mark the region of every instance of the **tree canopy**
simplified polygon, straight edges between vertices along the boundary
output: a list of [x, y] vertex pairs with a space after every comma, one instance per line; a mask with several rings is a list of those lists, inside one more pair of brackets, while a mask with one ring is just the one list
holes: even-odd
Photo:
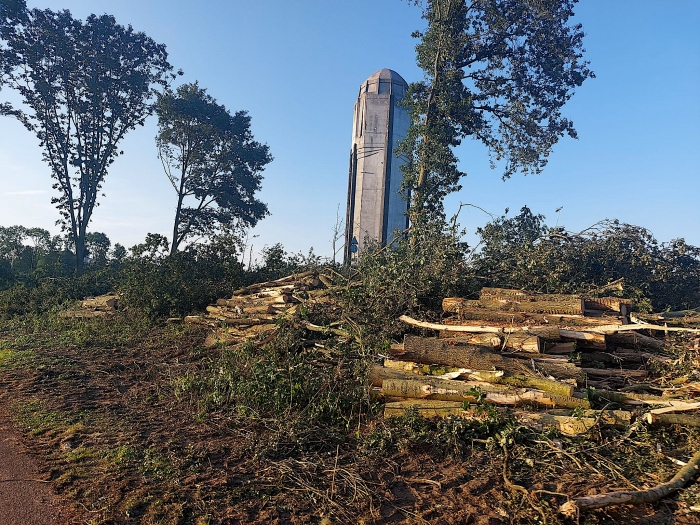
[[444, 216], [443, 199], [448, 193], [460, 190], [459, 181], [465, 174], [458, 166], [458, 159], [453, 150], [468, 136], [480, 141], [488, 148], [493, 168], [502, 160], [504, 180], [515, 173], [538, 173], [543, 169], [554, 144], [565, 134], [577, 138], [573, 123], [562, 115], [561, 109], [577, 87], [594, 75], [583, 58], [583, 31], [580, 24], [569, 24], [576, 0], [431, 0], [424, 9], [424, 17], [428, 23], [427, 31], [413, 33], [420, 41], [416, 48], [418, 64], [425, 73], [424, 81], [411, 84], [405, 101], [412, 115], [412, 126], [400, 149], [410, 160], [405, 169], [405, 185], [412, 190], [414, 211], [435, 213]]
[[253, 226], [268, 213], [267, 205], [255, 198], [255, 194], [261, 187], [263, 169], [272, 160], [268, 146], [255, 141], [250, 128], [250, 116], [243, 110], [232, 114], [195, 83], [182, 85], [174, 92], [169, 90], [159, 97], [156, 107], [159, 129], [156, 141], [165, 172], [177, 195], [177, 202], [170, 253], [174, 254], [182, 243], [192, 236], [210, 236], [218, 231], [221, 225]]
[[0, 62], [4, 64], [5, 74], [0, 80], [21, 95], [25, 106], [16, 109], [7, 104], [0, 107], [0, 114], [14, 116], [39, 138], [43, 151], [43, 158], [49, 164], [58, 196], [52, 199], [61, 214], [60, 222], [74, 241], [77, 273], [82, 273], [85, 254], [85, 236], [108, 169], [120, 152], [118, 145], [128, 131], [143, 123], [152, 110], [152, 102], [158, 86], [166, 86], [172, 67], [168, 62], [165, 46], [155, 42], [145, 34], [117, 24], [113, 16], [105, 15], [91, 15], [83, 22], [72, 17], [70, 12], [32, 9], [22, 23], [9, 28], [3, 37], [5, 41]]

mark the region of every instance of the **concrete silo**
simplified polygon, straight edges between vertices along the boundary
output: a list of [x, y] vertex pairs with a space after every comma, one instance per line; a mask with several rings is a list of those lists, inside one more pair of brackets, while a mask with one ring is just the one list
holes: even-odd
[[406, 160], [396, 156], [394, 151], [399, 141], [405, 137], [410, 123], [410, 117], [406, 109], [398, 105], [406, 93], [408, 83], [397, 73], [388, 69], [382, 69], [372, 75], [361, 85], [354, 111], [352, 146], [350, 155], [349, 179], [346, 226], [345, 263], [353, 262], [362, 250], [366, 237], [385, 244], [391, 243], [397, 230], [402, 231], [408, 227], [407, 209], [409, 203], [405, 192], [399, 193], [403, 175], [400, 167]]

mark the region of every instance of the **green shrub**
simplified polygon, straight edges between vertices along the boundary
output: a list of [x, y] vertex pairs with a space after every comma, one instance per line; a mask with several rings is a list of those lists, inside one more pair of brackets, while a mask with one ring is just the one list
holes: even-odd
[[544, 222], [544, 216], [534, 214], [525, 206], [515, 218], [501, 217], [478, 229], [481, 240], [481, 247], [471, 264], [474, 275], [485, 286], [510, 287], [552, 293], [581, 293], [619, 279], [624, 279], [624, 295], [636, 297], [641, 305], [657, 310], [690, 308], [700, 305], [700, 249], [686, 244], [682, 239], [660, 244], [647, 229], [614, 221], [603, 221], [577, 234], [568, 233], [563, 227], [549, 227]]
[[381, 344], [390, 338], [395, 337], [406, 329], [398, 320], [399, 315], [421, 312], [428, 315], [440, 311], [443, 297], [469, 294], [475, 286], [465, 262], [466, 244], [458, 241], [442, 222], [437, 221], [414, 230], [409, 238], [402, 238], [391, 247], [381, 247], [375, 243], [368, 243], [366, 250], [361, 255], [357, 268], [351, 270], [351, 279], [360, 285], [348, 287], [344, 296], [347, 316], [365, 329], [364, 337], [368, 343], [375, 342]]

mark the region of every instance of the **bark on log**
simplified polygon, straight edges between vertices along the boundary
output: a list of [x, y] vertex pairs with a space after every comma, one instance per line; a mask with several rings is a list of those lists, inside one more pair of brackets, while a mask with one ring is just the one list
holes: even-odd
[[620, 392], [605, 390], [595, 390], [590, 393], [593, 397], [612, 402], [631, 405], [659, 405], [672, 406], [673, 403], [680, 401], [676, 398], [663, 396], [658, 396], [647, 394], [640, 394], [628, 392]]
[[493, 381], [495, 383], [521, 387], [525, 387], [537, 389], [567, 397], [572, 397], [574, 393], [574, 386], [570, 384], [550, 380], [537, 377], [521, 376], [510, 376], [506, 375]]
[[566, 342], [564, 343], [557, 343], [550, 347], [545, 346], [545, 353], [553, 355], [567, 355], [572, 353], [576, 351], [576, 342]]
[[[632, 423], [633, 413], [629, 411], [621, 410], [583, 410], [578, 412], [581, 417], [593, 418], [603, 425], [621, 428], [627, 428]], [[561, 415], [572, 416], [574, 411], [564, 409], [555, 409], [547, 411], [549, 414], [556, 415]]]
[[578, 498], [561, 505], [559, 511], [567, 517], [575, 517], [582, 511], [622, 504], [629, 504], [652, 503], [682, 488], [695, 476], [700, 472], [700, 451], [695, 453], [689, 462], [669, 481], [647, 490], [637, 491], [622, 491]]
[[481, 299], [480, 301], [483, 306], [489, 309], [504, 312], [521, 312], [548, 315], [583, 315], [582, 301], [580, 296], [575, 303], [569, 302], [547, 301], [542, 300], [524, 301], [513, 301], [493, 299]]
[[581, 368], [582, 371], [588, 375], [596, 377], [609, 377], [642, 379], [647, 377], [648, 375], [647, 371], [643, 370], [608, 369], [590, 368]]
[[570, 384], [541, 378], [518, 375], [505, 375], [503, 371], [480, 370], [474, 370], [456, 367], [436, 365], [424, 365], [414, 362], [385, 359], [384, 367], [410, 374], [433, 376], [440, 376], [444, 379], [454, 379], [458, 378], [524, 388], [533, 388], [568, 397], [573, 396], [574, 386]]
[[383, 361], [384, 367], [409, 373], [419, 375], [438, 376], [442, 376], [446, 374], [454, 375], [454, 377], [458, 377], [462, 374], [465, 374], [472, 371], [467, 369], [440, 365], [427, 365], [409, 361], [386, 359]]
[[514, 290], [508, 290], [496, 288], [482, 288], [479, 301], [485, 306], [496, 310], [502, 310], [528, 312], [543, 314], [557, 314], [582, 315], [584, 311], [584, 301], [580, 295], [551, 294], [531, 294]]
[[456, 320], [453, 324], [459, 324], [460, 322], [477, 321], [491, 322], [518, 326], [527, 324], [553, 322], [557, 323], [566, 321], [575, 325], [583, 324], [585, 326], [601, 324], [609, 324], [609, 320], [603, 323], [599, 320], [586, 318], [581, 315], [568, 315], [560, 314], [556, 315], [548, 314], [539, 314], [530, 312], [502, 311], [490, 310], [482, 306], [478, 308], [464, 308], [459, 311]]
[[695, 415], [667, 413], [661, 414], [647, 413], [644, 418], [648, 424], [655, 425], [669, 426], [672, 425], [679, 425], [689, 427], [700, 427], [700, 417]]
[[700, 333], [700, 329], [696, 328], [691, 328], [672, 326], [663, 326], [646, 323], [634, 323], [632, 324], [624, 325], [620, 326], [616, 325], [602, 325], [595, 328], [594, 331], [601, 333], [610, 333], [637, 330], [671, 331], [695, 333]]
[[610, 297], [590, 298], [586, 297], [584, 300], [585, 310], [593, 310], [607, 312], [613, 312], [620, 313], [624, 310], [623, 306], [628, 307], [633, 304], [633, 300], [629, 299]]
[[579, 382], [585, 379], [585, 374], [573, 363], [569, 363], [567, 357], [543, 354], [528, 354], [516, 352], [507, 354], [510, 357], [517, 358], [531, 366], [533, 364], [538, 372], [542, 372], [559, 380], [575, 380]]
[[485, 333], [483, 334], [471, 334], [455, 335], [454, 333], [444, 332], [439, 332], [439, 337], [447, 339], [457, 339], [470, 344], [494, 348], [500, 348], [502, 344], [502, 340], [500, 336], [496, 334]]
[[526, 328], [528, 334], [534, 335], [544, 340], [556, 342], [561, 341], [561, 335], [559, 327], [555, 326], [538, 326], [536, 327], [530, 327]]
[[481, 307], [481, 303], [477, 300], [471, 300], [455, 297], [448, 297], [443, 299], [442, 304], [442, 308], [444, 312], [453, 313], [457, 313], [463, 310], [479, 309]]
[[405, 401], [391, 402], [384, 405], [384, 418], [403, 416], [408, 410], [416, 410], [419, 416], [426, 418], [437, 417], [460, 416], [467, 414], [463, 402], [414, 399]]
[[400, 322], [401, 321], [412, 326], [442, 331], [451, 332], [480, 333], [492, 333], [497, 334], [503, 331], [500, 327], [468, 325], [448, 325], [419, 321], [405, 315], [399, 317]]
[[505, 358], [493, 352], [490, 348], [468, 344], [457, 344], [458, 339], [448, 339], [428, 338], [406, 335], [404, 339], [404, 353], [401, 357], [407, 360], [425, 364], [439, 364], [475, 370], [489, 370], [493, 368], [516, 374], [533, 375], [521, 362], [514, 359]]
[[634, 348], [644, 348], [663, 349], [665, 345], [664, 342], [657, 339], [634, 332], [617, 332], [619, 333], [614, 333], [607, 336], [607, 340], [611, 343], [618, 345], [627, 346]]
[[418, 379], [389, 379], [382, 381], [382, 395], [393, 397], [475, 402], [483, 400], [490, 403], [502, 405], [520, 405], [532, 403], [548, 406], [558, 406], [570, 408], [590, 408], [588, 401], [576, 398], [547, 393], [538, 390], [510, 389], [504, 386], [478, 382], [467, 382], [431, 379], [422, 377]]

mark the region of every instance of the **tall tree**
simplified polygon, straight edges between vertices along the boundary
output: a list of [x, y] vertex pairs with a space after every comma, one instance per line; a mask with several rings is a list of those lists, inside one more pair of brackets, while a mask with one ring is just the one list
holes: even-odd
[[86, 251], [93, 263], [100, 267], [107, 265], [107, 256], [111, 245], [111, 241], [105, 233], [99, 232], [91, 232], [86, 235]]
[[145, 34], [117, 24], [112, 15], [89, 16], [84, 23], [73, 18], [69, 11], [30, 10], [25, 21], [7, 31], [3, 52], [6, 74], [0, 80], [20, 94], [26, 107], [13, 108], [6, 104], [0, 108], [0, 114], [14, 116], [39, 138], [43, 151], [43, 158], [49, 165], [59, 196], [52, 199], [62, 217], [59, 222], [70, 234], [75, 247], [76, 271], [82, 273], [85, 254], [85, 236], [102, 186], [109, 167], [122, 152], [117, 146], [128, 131], [143, 123], [151, 112], [157, 86], [166, 86], [172, 67], [168, 62], [165, 46], [155, 42]]
[[26, 10], [26, 0], [3, 0], [0, 3], [0, 36], [2, 36], [2, 32], [4, 29], [12, 26], [18, 22], [24, 19]]
[[255, 142], [250, 129], [250, 118], [245, 110], [232, 114], [195, 83], [182, 85], [174, 92], [168, 90], [159, 99], [156, 105], [159, 127], [156, 140], [159, 153], [165, 172], [177, 195], [177, 201], [170, 252], [174, 254], [185, 240], [193, 236], [209, 236], [217, 232], [220, 225], [253, 226], [268, 213], [267, 206], [255, 198], [255, 193], [260, 189], [263, 169], [272, 160], [268, 146]]
[[413, 200], [412, 220], [424, 215], [444, 218], [443, 199], [448, 193], [461, 190], [460, 179], [466, 174], [459, 169], [454, 149], [466, 137], [477, 139], [488, 148], [493, 168], [498, 160], [504, 162], [502, 177], [506, 179], [517, 172], [538, 173], [544, 168], [553, 145], [565, 134], [576, 139], [576, 132], [571, 121], [562, 116], [560, 109], [586, 79], [594, 76], [583, 56], [582, 41], [584, 34], [580, 24], [569, 24], [576, 0], [428, 0], [423, 12], [428, 25], [424, 33], [413, 33], [420, 41], [416, 48], [418, 65], [424, 70], [425, 79], [409, 86], [406, 102], [412, 115], [412, 126], [399, 151], [411, 159], [405, 170], [405, 186], [412, 190]]

